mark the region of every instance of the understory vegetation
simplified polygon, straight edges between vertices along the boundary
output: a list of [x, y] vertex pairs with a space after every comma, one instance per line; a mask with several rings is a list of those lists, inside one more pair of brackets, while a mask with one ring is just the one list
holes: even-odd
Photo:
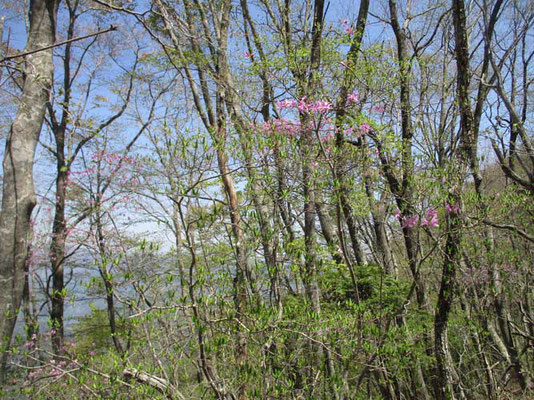
[[0, 224], [1, 398], [70, 399], [439, 399], [528, 399], [534, 397], [534, 179], [533, 114], [534, 4], [522, 0], [378, 1], [343, 2], [272, 0], [35, 0], [22, 2], [3, 0], [0, 51], [0, 140], [4, 143]]

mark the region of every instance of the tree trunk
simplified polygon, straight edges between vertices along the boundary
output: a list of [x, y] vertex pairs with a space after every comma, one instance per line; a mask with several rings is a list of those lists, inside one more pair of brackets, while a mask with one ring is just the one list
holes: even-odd
[[[52, 290], [50, 294], [52, 305], [50, 317], [55, 332], [52, 336], [53, 351], [57, 354], [61, 354], [64, 338], [64, 303], [65, 299], [64, 276], [65, 251], [67, 232], [65, 216], [66, 194], [69, 170], [73, 160], [68, 161], [65, 156], [66, 134], [68, 120], [71, 116], [70, 110], [71, 88], [71, 77], [70, 68], [72, 43], [68, 43], [65, 47], [63, 62], [63, 100], [61, 104], [62, 113], [61, 120], [57, 121], [52, 104], [48, 105], [52, 131], [56, 142], [56, 149], [55, 153], [57, 172], [56, 180], [55, 205], [55, 211], [50, 250], [50, 259], [52, 278]], [[67, 31], [67, 39], [74, 39], [75, 8], [71, 8], [68, 1], [67, 6], [69, 10], [69, 23]]]
[[[413, 129], [411, 113], [412, 107], [410, 95], [411, 66], [409, 57], [407, 53], [408, 47], [406, 30], [399, 22], [396, 0], [389, 0], [389, 6], [392, 28], [397, 42], [397, 60], [399, 64], [399, 73], [401, 124], [402, 138], [401, 161], [402, 177], [400, 181], [395, 180], [394, 186], [388, 176], [390, 186], [403, 217], [412, 217], [416, 214], [413, 205], [413, 178], [414, 162], [412, 154]], [[409, 267], [416, 283], [416, 294], [419, 308], [426, 308], [426, 294], [424, 284], [418, 273], [419, 257], [417, 246], [417, 229], [411, 227], [403, 226], [402, 230], [407, 254]]]
[[386, 216], [385, 212], [382, 208], [384, 203], [381, 199], [380, 203], [382, 203], [377, 207], [373, 191], [372, 184], [368, 178], [364, 177], [364, 184], [371, 212], [373, 227], [375, 238], [376, 250], [379, 256], [379, 261], [382, 265], [383, 270], [385, 275], [392, 275], [396, 276], [397, 272], [390, 246], [389, 245], [386, 228]]
[[28, 246], [28, 254], [27, 261], [25, 264], [25, 270], [23, 294], [23, 310], [27, 341], [37, 342], [37, 335], [39, 332], [38, 315], [38, 311], [35, 306], [35, 299], [32, 293], [32, 289], [30, 283], [30, 263], [29, 259], [31, 258], [31, 246]]
[[[236, 315], [237, 346], [236, 350], [238, 367], [242, 370], [240, 374], [241, 381], [238, 388], [238, 400], [248, 399], [249, 382], [246, 378], [249, 361], [247, 339], [243, 330], [242, 326], [247, 305], [247, 282], [254, 292], [255, 288], [247, 257], [245, 238], [242, 227], [237, 194], [228, 166], [228, 157], [226, 153], [226, 120], [227, 116], [225, 110], [229, 96], [227, 92], [231, 90], [225, 86], [225, 82], [218, 81], [216, 92], [216, 108], [217, 124], [215, 134], [215, 145], [217, 149], [217, 160], [229, 206], [232, 231], [235, 239], [236, 261], [236, 268], [234, 280], [234, 299]], [[218, 42], [217, 57], [217, 71], [221, 77], [228, 77], [228, 61], [227, 57], [228, 45], [228, 32], [230, 20], [231, 1], [225, 0], [221, 6], [220, 35]]]
[[58, 155], [57, 165], [58, 167], [56, 183], [56, 197], [55, 214], [52, 233], [52, 238], [50, 252], [50, 257], [52, 273], [52, 289], [51, 296], [52, 307], [50, 316], [53, 328], [55, 332], [52, 336], [53, 353], [60, 354], [63, 346], [64, 330], [64, 320], [63, 322], [65, 293], [64, 282], [64, 270], [65, 248], [66, 237], [65, 206], [67, 171], [64, 168], [64, 158], [62, 153], [61, 157]]
[[[35, 149], [39, 138], [53, 79], [53, 71], [52, 48], [31, 54], [26, 57], [25, 77], [22, 97], [18, 111], [7, 137], [3, 163], [3, 187], [2, 208], [0, 214], [0, 333], [3, 348], [0, 381], [3, 380], [7, 358], [7, 349], [9, 348], [21, 301], [24, 283], [24, 266], [27, 254], [28, 235], [30, 231], [30, 218], [36, 202], [33, 178], [33, 164]], [[30, 27], [26, 51], [33, 51], [53, 44], [55, 37], [55, 26], [59, 0], [31, 0], [30, 5]]]
[[452, 388], [453, 370], [448, 344], [448, 320], [454, 294], [454, 290], [456, 282], [456, 270], [459, 264], [460, 244], [461, 238], [460, 229], [462, 225], [459, 215], [455, 213], [449, 217], [447, 240], [445, 250], [445, 258], [443, 266], [442, 277], [436, 310], [434, 323], [435, 351], [438, 375], [436, 392], [438, 400], [446, 400], [451, 396], [455, 399], [454, 392]]
[[338, 265], [343, 263], [343, 259], [341, 246], [336, 241], [335, 237], [334, 228], [331, 218], [328, 213], [324, 208], [323, 200], [319, 193], [317, 193], [315, 205], [317, 215], [320, 223], [321, 229], [327, 245], [334, 260]]
[[108, 256], [106, 250], [104, 233], [103, 232], [103, 227], [101, 217], [101, 211], [97, 210], [95, 221], [98, 241], [98, 247], [100, 255], [100, 259], [99, 272], [103, 280], [106, 298], [107, 311], [111, 337], [115, 348], [119, 355], [123, 356], [124, 352], [121, 342], [120, 342], [118, 329], [116, 321], [116, 311], [114, 297], [114, 291], [113, 278], [110, 267], [108, 270]]
[[[461, 231], [464, 224], [459, 210], [460, 206], [463, 180], [466, 174], [472, 149], [473, 127], [473, 117], [469, 95], [470, 72], [469, 67], [469, 55], [465, 7], [463, 0], [453, 0], [453, 15], [455, 35], [455, 53], [457, 69], [457, 92], [460, 114], [459, 151], [454, 160], [455, 173], [450, 184], [448, 203], [455, 205], [447, 216], [447, 238], [445, 247], [441, 281], [434, 322], [435, 350], [438, 378], [436, 382], [436, 394], [438, 400], [445, 400], [451, 397], [456, 399], [453, 387], [455, 372], [448, 346], [448, 322], [453, 300], [456, 283], [456, 271], [459, 266], [461, 255]], [[464, 397], [461, 388], [458, 386], [460, 397]]]

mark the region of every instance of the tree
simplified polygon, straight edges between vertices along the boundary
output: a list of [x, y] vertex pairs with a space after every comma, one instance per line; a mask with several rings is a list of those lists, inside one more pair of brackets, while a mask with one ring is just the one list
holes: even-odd
[[[38, 51], [25, 57], [25, 72], [23, 93], [19, 109], [7, 137], [3, 163], [3, 185], [2, 208], [0, 214], [0, 287], [0, 333], [2, 341], [2, 378], [5, 367], [13, 330], [18, 314], [23, 291], [25, 266], [28, 244], [27, 240], [30, 232], [30, 219], [36, 202], [33, 181], [33, 159], [49, 99], [53, 76], [52, 48], [46, 50]], [[35, 0], [30, 2], [29, 16], [30, 22], [26, 50], [32, 51], [51, 46], [55, 39], [56, 22], [59, 0]]]
[[[62, 50], [62, 79], [56, 90], [61, 99], [54, 99], [48, 105], [48, 124], [55, 143], [51, 146], [45, 145], [56, 160], [55, 205], [55, 212], [51, 235], [50, 254], [50, 261], [52, 280], [52, 287], [49, 294], [51, 302], [51, 322], [54, 328], [53, 343], [54, 352], [60, 353], [63, 346], [64, 328], [64, 304], [66, 295], [64, 281], [64, 270], [67, 259], [74, 253], [66, 254], [67, 232], [93, 211], [89, 210], [75, 217], [75, 221], [68, 226], [66, 197], [69, 176], [73, 165], [77, 162], [77, 157], [92, 140], [100, 135], [124, 114], [130, 101], [134, 83], [134, 75], [138, 62], [138, 49], [135, 53], [133, 65], [128, 73], [124, 97], [120, 100], [121, 104], [115, 112], [105, 118], [95, 126], [91, 126], [85, 109], [93, 96], [95, 76], [102, 67], [102, 62], [96, 62], [86, 77], [84, 72], [86, 60], [98, 39], [96, 35], [79, 51], [71, 40], [75, 37], [80, 17], [90, 11], [78, 0], [66, 0], [67, 22], [66, 44]], [[84, 93], [76, 93], [76, 84], [84, 78], [88, 80]], [[75, 102], [79, 99], [84, 105], [77, 111]]]

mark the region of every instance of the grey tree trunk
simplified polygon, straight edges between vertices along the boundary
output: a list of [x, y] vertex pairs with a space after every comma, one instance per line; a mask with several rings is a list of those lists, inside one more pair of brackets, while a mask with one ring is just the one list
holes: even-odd
[[[3, 163], [3, 185], [2, 206], [0, 214], [0, 333], [2, 340], [2, 349], [0, 381], [3, 380], [7, 358], [7, 354], [21, 301], [24, 283], [24, 267], [27, 254], [28, 235], [30, 231], [30, 218], [36, 202], [32, 172], [35, 150], [43, 122], [53, 77], [53, 69], [52, 48], [26, 56], [25, 65], [25, 77], [22, 96], [19, 109], [7, 137]], [[56, 19], [59, 0], [31, 0], [29, 13], [30, 27], [25, 51], [32, 51], [54, 44]]]

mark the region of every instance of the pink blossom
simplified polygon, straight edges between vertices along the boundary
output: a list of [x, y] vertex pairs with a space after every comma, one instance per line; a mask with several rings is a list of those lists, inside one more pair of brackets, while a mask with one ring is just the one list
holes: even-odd
[[411, 228], [415, 227], [418, 221], [418, 216], [416, 215], [414, 215], [410, 217], [404, 217], [402, 226], [405, 228]]
[[247, 51], [244, 51], [244, 54], [245, 58], [249, 58], [253, 57], [254, 53], [251, 53]]
[[364, 123], [359, 126], [359, 128], [361, 133], [364, 134], [368, 134], [371, 130], [370, 124]]
[[353, 35], [354, 33], [354, 29], [351, 27], [347, 27], [346, 26], [345, 31], [348, 35]]
[[348, 19], [342, 19], [341, 22], [343, 25], [347, 25], [348, 23]]
[[304, 114], [308, 112], [309, 110], [309, 106], [306, 102], [306, 96], [305, 96], [298, 102], [297, 107], [300, 113]]
[[305, 96], [299, 101], [286, 99], [281, 101], [277, 102], [278, 107], [283, 109], [285, 108], [289, 109], [293, 108], [297, 108], [301, 114], [305, 114], [310, 112], [321, 113], [325, 113], [332, 110], [332, 104], [327, 101], [321, 100], [311, 103], [307, 102], [307, 97]]
[[284, 108], [294, 108], [298, 105], [297, 104], [296, 100], [284, 99], [286, 100], [278, 101], [277, 103], [278, 107], [283, 109]]
[[326, 101], [318, 101], [308, 106], [308, 110], [311, 111], [319, 113], [324, 113], [330, 111], [332, 108], [332, 104]]
[[425, 216], [422, 220], [421, 226], [427, 226], [430, 228], [434, 228], [439, 226], [438, 222], [437, 211], [433, 209], [429, 209], [426, 214], [426, 218]]
[[393, 215], [394, 217], [399, 218], [401, 215], [400, 209], [397, 208], [394, 214]]
[[259, 128], [265, 132], [269, 132], [281, 134], [288, 137], [293, 137], [297, 135], [300, 131], [301, 127], [299, 122], [296, 122], [282, 118], [280, 119], [276, 119], [272, 121], [264, 123]]
[[356, 92], [351, 93], [353, 94], [348, 95], [347, 100], [349, 104], [354, 104], [358, 102], [359, 100], [359, 94]]

